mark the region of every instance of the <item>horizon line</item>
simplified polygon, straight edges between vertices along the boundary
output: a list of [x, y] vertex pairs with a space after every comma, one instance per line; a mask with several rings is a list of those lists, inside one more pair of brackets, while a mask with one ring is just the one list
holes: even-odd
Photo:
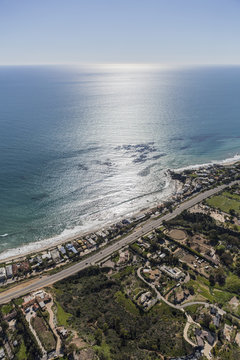
[[129, 67], [130, 68], [145, 68], [147, 67], [164, 68], [191, 67], [219, 66], [240, 66], [240, 63], [171, 63], [141, 62], [138, 63], [134, 62], [99, 62], [93, 63], [67, 62], [57, 63], [49, 62], [43, 63], [4, 63], [0, 64], [1, 67], [25, 67], [30, 66], [28, 67], [41, 66], [57, 66], [88, 67], [100, 67], [125, 68]]

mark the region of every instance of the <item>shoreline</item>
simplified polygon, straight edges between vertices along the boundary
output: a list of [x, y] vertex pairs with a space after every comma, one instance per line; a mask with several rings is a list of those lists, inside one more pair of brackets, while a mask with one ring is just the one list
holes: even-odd
[[[112, 226], [117, 222], [123, 220], [124, 216], [133, 218], [145, 213], [151, 211], [161, 204], [162, 204], [172, 199], [182, 188], [182, 184], [178, 181], [171, 178], [170, 177], [168, 186], [170, 187], [172, 182], [174, 189], [164, 198], [158, 200], [158, 204], [151, 203], [151, 205], [145, 207], [135, 212], [133, 211], [132, 213], [119, 216], [119, 218], [114, 221], [110, 221], [105, 224], [101, 226], [97, 225], [92, 227], [87, 230], [76, 230], [74, 233], [74, 229], [70, 230], [72, 234], [61, 235], [69, 229], [64, 230], [62, 234], [57, 235], [51, 238], [44, 239], [34, 242], [20, 246], [21, 247], [7, 249], [0, 253], [0, 263], [10, 263], [19, 259], [25, 259], [28, 255], [32, 255], [40, 253], [45, 251], [50, 250], [58, 246], [75, 240], [93, 233], [97, 231], [106, 229]], [[166, 169], [167, 176], [171, 176], [168, 172], [169, 170], [178, 173], [180, 173], [186, 170], [194, 170], [208, 168], [212, 167], [215, 165], [232, 166], [239, 162], [240, 158], [239, 153], [234, 156], [223, 160], [218, 160], [207, 163], [202, 164], [190, 165], [185, 167], [173, 169]], [[8, 254], [15, 251], [15, 254]], [[16, 254], [17, 251], [21, 251], [19, 252]]]
[[[8, 249], [0, 253], [0, 263], [9, 263], [16, 260], [25, 259], [28, 255], [32, 255], [40, 253], [45, 251], [50, 250], [58, 246], [75, 240], [81, 237], [84, 237], [95, 232], [102, 231], [106, 230], [118, 222], [126, 218], [134, 218], [144, 214], [151, 211], [160, 205], [170, 200], [177, 192], [181, 190], [182, 186], [180, 182], [171, 178], [170, 178], [169, 185], [173, 184], [174, 188], [170, 195], [165, 196], [167, 198], [159, 199], [156, 204], [152, 203], [150, 205], [133, 212], [123, 215], [116, 219], [108, 222], [101, 226], [97, 225], [92, 227], [87, 230], [75, 230], [77, 231], [70, 230], [71, 234], [62, 235], [64, 232], [52, 238], [45, 239], [34, 242], [29, 243], [16, 248]], [[17, 251], [22, 250], [22, 252], [17, 254], [11, 255], [5, 257], [4, 255], [12, 251], [16, 252]], [[35, 246], [35, 249], [26, 249], [31, 246]], [[166, 175], [170, 177], [169, 173]], [[45, 244], [44, 242], [49, 242]]]

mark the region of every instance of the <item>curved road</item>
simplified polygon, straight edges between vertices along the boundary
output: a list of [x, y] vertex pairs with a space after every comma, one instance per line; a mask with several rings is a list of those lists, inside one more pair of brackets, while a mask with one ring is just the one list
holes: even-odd
[[167, 221], [175, 217], [185, 210], [193, 206], [207, 198], [221, 191], [227, 187], [239, 183], [239, 181], [235, 181], [227, 185], [222, 185], [213, 189], [211, 189], [197, 195], [181, 204], [171, 213], [169, 213], [157, 219], [150, 219], [138, 226], [132, 233], [121, 239], [113, 244], [110, 244], [105, 248], [94, 254], [89, 256], [86, 260], [82, 260], [68, 268], [62, 270], [55, 274], [32, 280], [30, 284], [26, 283], [26, 286], [22, 285], [14, 287], [4, 292], [0, 293], [0, 304], [6, 303], [13, 299], [24, 295], [28, 293], [50, 285], [56, 282], [75, 274], [92, 264], [98, 263], [105, 258], [121, 248], [134, 242], [140, 237], [148, 233], [161, 225], [163, 221]]
[[[200, 326], [199, 324], [195, 322], [192, 318], [184, 309], [185, 308], [192, 305], [203, 305], [208, 307], [211, 306], [215, 307], [218, 311], [218, 312], [227, 313], [216, 306], [212, 304], [205, 302], [198, 301], [194, 302], [190, 302], [182, 305], [175, 305], [170, 302], [161, 295], [154, 285], [150, 283], [143, 278], [141, 274], [141, 271], [142, 267], [137, 270], [137, 274], [140, 279], [154, 290], [157, 295], [157, 300], [161, 300], [167, 304], [169, 306], [182, 311], [186, 317], [187, 320], [183, 331], [183, 336], [186, 341], [194, 348], [198, 345], [194, 343], [193, 343], [191, 339], [189, 339], [188, 334], [188, 330], [191, 324], [197, 324], [195, 325]], [[212, 348], [216, 345], [216, 340], [212, 347], [206, 341], [204, 344], [204, 352], [205, 356], [209, 359], [211, 358], [209, 354]]]

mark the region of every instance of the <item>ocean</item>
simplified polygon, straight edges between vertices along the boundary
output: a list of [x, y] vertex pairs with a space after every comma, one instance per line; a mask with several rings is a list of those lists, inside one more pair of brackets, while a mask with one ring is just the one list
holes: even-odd
[[42, 66], [36, 67], [2, 67], [0, 72], [0, 259], [29, 250], [39, 249], [44, 245], [53, 243], [72, 234], [98, 228], [135, 213], [140, 210], [162, 202], [174, 192], [175, 187], [165, 170], [226, 160], [233, 157], [237, 160], [240, 149], [240, 67], [207, 67], [175, 68], [103, 66], [79, 67]]

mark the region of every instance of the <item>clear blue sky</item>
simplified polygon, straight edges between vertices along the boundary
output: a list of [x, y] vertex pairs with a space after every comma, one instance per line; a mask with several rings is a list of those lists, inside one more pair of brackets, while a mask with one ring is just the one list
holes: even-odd
[[240, 0], [0, 0], [0, 64], [97, 63], [152, 63], [175, 64], [240, 64]]

